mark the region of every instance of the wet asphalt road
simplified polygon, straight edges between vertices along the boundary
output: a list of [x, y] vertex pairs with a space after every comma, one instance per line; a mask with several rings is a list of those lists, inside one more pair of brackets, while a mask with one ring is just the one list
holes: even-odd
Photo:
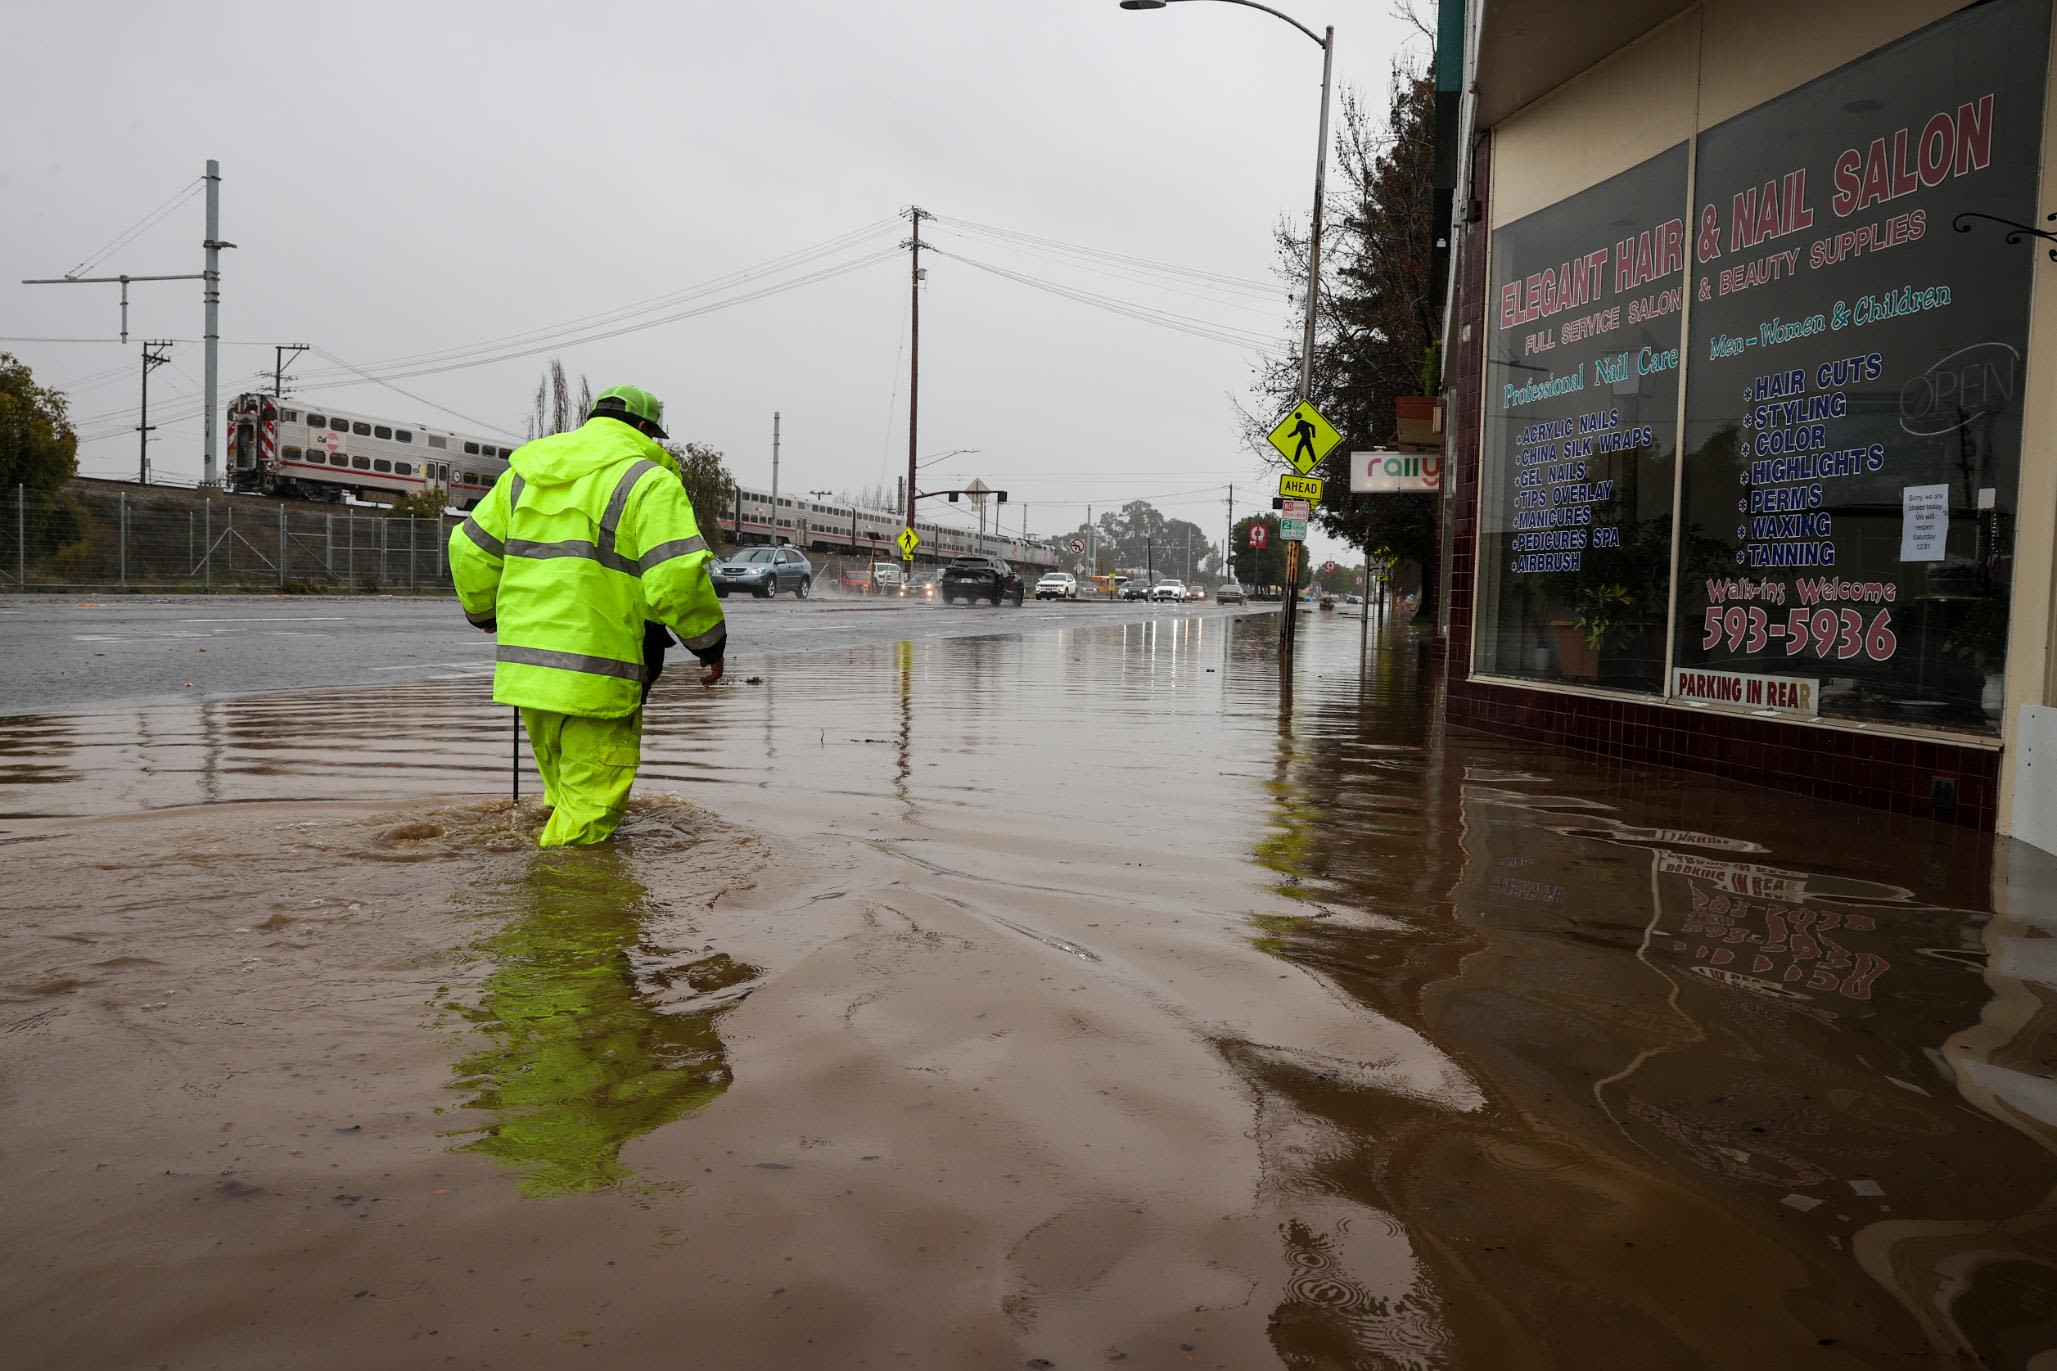
[[[357, 685], [490, 674], [492, 640], [470, 627], [447, 597], [133, 596], [16, 595], [0, 597], [0, 715], [99, 707], [132, 702], [327, 685]], [[1034, 633], [1075, 626], [1248, 613], [1241, 608], [1029, 601], [1025, 606], [950, 606], [828, 598], [763, 602], [734, 596], [725, 603], [731, 636], [729, 671], [750, 674], [754, 661], [782, 653], [989, 634]], [[676, 650], [667, 671], [693, 665], [688, 654]]]

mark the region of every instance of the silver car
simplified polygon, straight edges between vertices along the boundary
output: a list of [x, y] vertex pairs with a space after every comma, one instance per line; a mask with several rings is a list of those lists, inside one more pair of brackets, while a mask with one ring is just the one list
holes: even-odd
[[737, 550], [718, 560], [711, 569], [711, 578], [718, 596], [724, 598], [732, 591], [744, 591], [762, 598], [771, 598], [783, 590], [791, 590], [799, 599], [809, 597], [814, 570], [803, 554], [793, 547], [756, 546]]

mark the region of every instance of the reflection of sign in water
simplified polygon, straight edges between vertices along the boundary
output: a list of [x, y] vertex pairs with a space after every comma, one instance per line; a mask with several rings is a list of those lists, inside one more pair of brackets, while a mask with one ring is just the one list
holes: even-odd
[[1960, 348], [1935, 362], [1904, 385], [1900, 393], [1900, 428], [1914, 436], [1931, 436], [1951, 432], [1989, 414], [2006, 412], [2015, 398], [2020, 360], [2019, 350], [2004, 342], [1987, 341]]
[[[1835, 997], [1845, 1001], [1869, 1002], [1876, 982], [1891, 967], [1886, 957], [1844, 945], [1841, 936], [1875, 931], [1876, 923], [1870, 915], [1833, 911], [1777, 901], [1747, 899], [1707, 887], [1689, 878], [1691, 911], [1665, 945], [1672, 953], [1690, 960], [1692, 972], [1716, 983], [1782, 997], [1801, 991], [1804, 999]], [[1819, 1017], [1833, 1017], [1834, 1010], [1810, 1010]]]
[[1657, 870], [1660, 874], [1686, 876], [1733, 894], [1794, 903], [1804, 897], [1807, 887], [1804, 877], [1789, 871], [1755, 864], [1704, 858], [1688, 853], [1665, 852], [1659, 855]]

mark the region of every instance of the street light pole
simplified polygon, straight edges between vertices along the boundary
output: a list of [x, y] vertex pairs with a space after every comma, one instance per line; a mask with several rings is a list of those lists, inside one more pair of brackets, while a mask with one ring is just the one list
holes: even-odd
[[[1336, 31], [1329, 25], [1320, 36], [1294, 18], [1255, 0], [1218, 0], [1263, 11], [1299, 30], [1323, 49], [1323, 68], [1302, 346], [1300, 397], [1303, 403], [1312, 402], [1312, 373], [1316, 342], [1320, 263], [1331, 84]], [[1281, 656], [1291, 655], [1296, 629], [1298, 543], [1289, 543], [1286, 548], [1287, 590], [1280, 625]], [[1155, 10], [1171, 3], [1190, 3], [1194, 0], [1118, 0], [1123, 10]]]

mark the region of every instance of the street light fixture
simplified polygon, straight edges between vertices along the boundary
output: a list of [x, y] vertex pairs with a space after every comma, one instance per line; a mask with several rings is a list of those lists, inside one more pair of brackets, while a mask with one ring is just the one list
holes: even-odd
[[[1219, 0], [1265, 12], [1291, 25], [1323, 49], [1323, 71], [1309, 251], [1302, 353], [1300, 395], [1303, 403], [1312, 403], [1312, 369], [1316, 339], [1320, 259], [1331, 80], [1335, 38], [1334, 26], [1326, 27], [1321, 37], [1292, 17], [1255, 0]], [[1295, 602], [1292, 593], [1298, 586], [1290, 585], [1280, 624], [1281, 657], [1290, 653], [1294, 635]], [[1194, 0], [1118, 0], [1123, 10], [1160, 10], [1170, 3], [1190, 3]]]
[[[1217, 0], [1262, 11], [1291, 25], [1321, 47], [1324, 57], [1311, 227], [1301, 375], [1301, 400], [1311, 401], [1311, 370], [1315, 343], [1330, 93], [1335, 34], [1333, 26], [1326, 27], [1323, 35], [1316, 35], [1312, 29], [1280, 11], [1253, 0]], [[1122, 9], [1136, 11], [1163, 9], [1169, 3], [1192, 3], [1196, 0], [1118, 0]]]

